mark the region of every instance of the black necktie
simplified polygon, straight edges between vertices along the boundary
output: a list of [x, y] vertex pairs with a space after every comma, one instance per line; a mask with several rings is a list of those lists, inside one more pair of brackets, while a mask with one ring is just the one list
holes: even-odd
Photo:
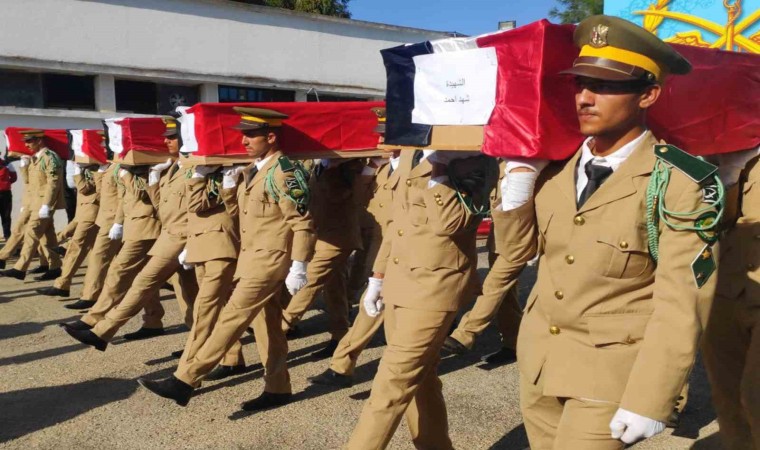
[[258, 172], [258, 168], [255, 164], [254, 166], [248, 173], [246, 184], [250, 184], [250, 183], [256, 175]]
[[609, 167], [593, 164], [593, 160], [590, 161], [585, 164], [585, 172], [588, 178], [588, 181], [579, 198], [577, 203], [577, 207], [580, 208], [614, 171]]
[[412, 168], [415, 168], [420, 162], [424, 154], [422, 150], [416, 149], [414, 155], [413, 154]]

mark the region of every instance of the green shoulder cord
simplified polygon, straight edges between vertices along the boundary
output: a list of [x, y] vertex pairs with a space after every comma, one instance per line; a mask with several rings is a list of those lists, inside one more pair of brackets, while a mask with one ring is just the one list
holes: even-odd
[[[309, 203], [310, 193], [308, 184], [309, 180], [308, 173], [300, 162], [294, 162], [283, 156], [278, 160], [278, 164], [272, 166], [266, 174], [265, 183], [265, 188], [268, 194], [275, 202], [279, 202], [280, 198], [284, 197], [295, 204], [297, 209], [301, 214], [305, 214]], [[286, 179], [286, 185], [287, 191], [282, 191], [277, 185], [275, 178], [275, 173], [278, 165], [284, 173], [292, 173], [294, 177]]]
[[[486, 175], [476, 171], [469, 177], [462, 179], [455, 176], [451, 164], [447, 164], [447, 174], [458, 199], [469, 213], [477, 217], [487, 217], [490, 213], [490, 202], [488, 201], [490, 189], [486, 180]], [[475, 205], [472, 193], [479, 188], [480, 190], [481, 198], [486, 200], [479, 206]]]
[[86, 182], [94, 182], [94, 178], [92, 174], [92, 171], [84, 168], [82, 170], [82, 176]]
[[121, 169], [121, 164], [117, 163], [114, 168], [113, 171], [113, 176], [112, 174], [115, 183], [118, 187], [125, 188], [125, 184], [121, 181], [121, 176], [120, 178], [119, 173]]
[[[656, 264], [659, 258], [659, 231], [658, 226], [661, 222], [673, 230], [684, 231], [695, 231], [700, 237], [713, 235], [717, 238], [720, 221], [724, 211], [725, 199], [725, 188], [714, 170], [698, 180], [692, 174], [668, 160], [658, 156], [646, 192], [646, 221], [649, 251]], [[677, 167], [693, 180], [703, 186], [715, 186], [716, 194], [714, 199], [705, 200], [706, 206], [693, 211], [672, 211], [666, 207], [665, 198], [673, 167]], [[683, 225], [672, 222], [669, 218], [688, 218], [698, 216], [693, 225]], [[662, 152], [663, 147], [685, 153], [673, 146], [656, 146], [656, 152]], [[709, 215], [711, 220], [700, 220], [701, 215]], [[690, 157], [708, 164], [702, 157]], [[712, 179], [712, 183], [705, 182]]]
[[[61, 166], [61, 161], [59, 156], [54, 152], [48, 149], [47, 148], [46, 153], [49, 157], [51, 161], [50, 173], [52, 174], [56, 172]], [[45, 159], [42, 159], [40, 165], [40, 171], [45, 172], [47, 168], [47, 163]]]
[[220, 198], [220, 190], [222, 179], [222, 172], [216, 172], [207, 176], [207, 181], [206, 188], [208, 199], [212, 200], [216, 198]]

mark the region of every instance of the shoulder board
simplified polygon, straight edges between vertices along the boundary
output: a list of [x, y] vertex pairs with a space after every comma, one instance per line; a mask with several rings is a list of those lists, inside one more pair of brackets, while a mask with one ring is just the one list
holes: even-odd
[[692, 155], [672, 145], [655, 145], [655, 156], [671, 165], [679, 170], [696, 183], [701, 183], [710, 176], [716, 173], [718, 167]]
[[278, 163], [280, 167], [280, 169], [284, 172], [292, 172], [295, 170], [295, 166], [293, 164], [287, 156], [282, 156], [278, 158]]

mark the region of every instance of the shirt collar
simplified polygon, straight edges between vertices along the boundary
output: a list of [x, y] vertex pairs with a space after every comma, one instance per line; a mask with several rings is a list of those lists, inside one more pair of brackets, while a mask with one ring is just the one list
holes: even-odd
[[42, 157], [45, 153], [46, 152], [46, 148], [44, 147], [34, 154], [34, 158], [38, 159]]
[[274, 155], [271, 155], [267, 157], [259, 160], [255, 162], [255, 166], [257, 170], [261, 170], [267, 163], [271, 157]]
[[589, 138], [583, 143], [581, 151], [582, 151], [579, 163], [579, 167], [585, 167], [587, 162], [593, 160], [595, 164], [605, 166], [610, 168], [614, 171], [631, 155], [634, 150], [644, 139], [648, 132], [646, 129], [642, 134], [611, 154], [603, 157], [595, 156], [591, 151], [590, 144], [594, 137]]
[[394, 170], [396, 170], [397, 169], [400, 162], [400, 156], [396, 157], [390, 157], [389, 159], [391, 168]]

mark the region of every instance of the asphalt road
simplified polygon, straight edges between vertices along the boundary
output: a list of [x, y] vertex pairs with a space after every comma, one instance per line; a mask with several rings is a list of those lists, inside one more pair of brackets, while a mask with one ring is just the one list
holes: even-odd
[[[323, 371], [329, 362], [308, 356], [329, 340], [324, 313], [313, 309], [302, 323], [304, 334], [290, 343], [289, 367], [296, 401], [282, 408], [250, 415], [239, 410], [239, 404], [258, 395], [263, 387], [262, 373], [254, 343], [246, 336], [244, 350], [250, 371], [232, 379], [205, 383], [185, 409], [148, 393], [134, 381], [140, 376], [161, 377], [172, 373], [176, 363], [169, 353], [183, 347], [186, 338], [172, 293], [162, 290], [167, 335], [133, 343], [117, 338], [104, 354], [75, 343], [57, 324], [78, 318], [58, 300], [37, 295], [33, 289], [47, 285], [29, 278], [24, 282], [0, 277], [0, 448], [103, 449], [177, 449], [208, 448], [233, 449], [334, 449], [344, 445], [358, 418], [382, 352], [382, 340], [378, 336], [362, 356], [354, 387], [334, 392], [310, 386], [306, 379]], [[462, 357], [446, 357], [440, 367], [449, 416], [450, 435], [457, 449], [525, 449], [527, 441], [519, 410], [517, 365], [487, 367], [480, 363], [480, 355], [499, 348], [498, 334], [492, 327], [482, 336], [471, 353]], [[637, 449], [718, 449], [717, 426], [709, 398], [709, 389], [703, 369], [698, 365], [692, 376], [689, 403], [679, 428], [633, 447]], [[403, 420], [389, 447], [395, 449], [413, 449]], [[520, 292], [523, 301], [530, 287], [532, 271], [526, 271]], [[72, 295], [79, 295], [84, 272], [80, 270], [72, 288]], [[120, 333], [137, 330], [142, 321], [135, 317]]]

